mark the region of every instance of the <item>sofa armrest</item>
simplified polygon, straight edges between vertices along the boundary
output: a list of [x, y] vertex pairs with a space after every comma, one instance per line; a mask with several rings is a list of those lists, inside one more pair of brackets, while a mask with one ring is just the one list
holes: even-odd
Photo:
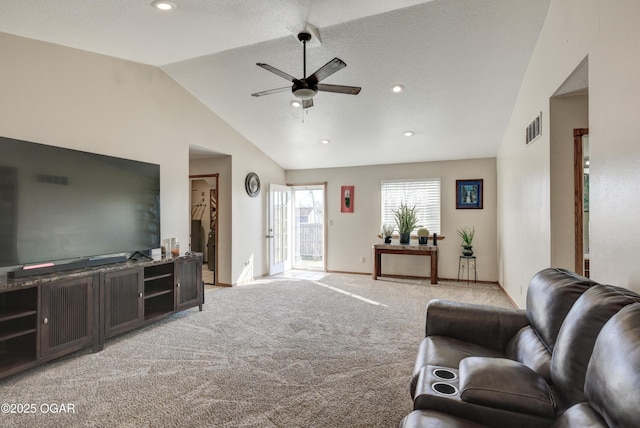
[[529, 324], [525, 310], [503, 308], [485, 305], [463, 303], [434, 299], [427, 304], [425, 336], [445, 336], [480, 345], [496, 350], [504, 352], [507, 342], [523, 327]]
[[517, 413], [523, 413], [549, 419], [553, 419], [555, 415], [555, 403], [548, 385], [538, 374], [528, 367], [518, 362], [507, 359], [478, 357], [469, 357], [461, 360], [459, 372], [460, 380], [459, 386], [461, 399], [466, 402], [483, 406], [501, 409]]

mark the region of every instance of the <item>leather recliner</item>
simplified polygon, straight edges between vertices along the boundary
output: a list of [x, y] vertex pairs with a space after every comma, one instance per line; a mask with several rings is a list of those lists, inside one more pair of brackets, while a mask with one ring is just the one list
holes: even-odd
[[568, 415], [585, 413], [578, 411], [587, 399], [586, 378], [594, 344], [605, 323], [623, 308], [640, 302], [640, 296], [623, 288], [599, 284], [562, 269], [545, 269], [532, 278], [527, 297], [527, 311], [513, 310], [432, 300], [427, 306], [426, 337], [421, 343], [411, 382], [411, 390], [415, 410], [400, 423], [402, 427], [435, 426], [516, 426], [547, 427], [566, 419], [565, 410], [570, 408]]

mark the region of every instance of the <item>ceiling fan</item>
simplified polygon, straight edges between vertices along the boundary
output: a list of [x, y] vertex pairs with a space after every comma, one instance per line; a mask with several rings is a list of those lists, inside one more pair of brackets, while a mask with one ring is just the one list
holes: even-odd
[[297, 37], [303, 44], [303, 74], [304, 78], [298, 79], [276, 68], [264, 63], [257, 63], [257, 65], [292, 82], [294, 85], [264, 91], [251, 94], [252, 96], [257, 97], [285, 91], [290, 89], [294, 96], [302, 100], [302, 108], [308, 108], [314, 105], [312, 98], [320, 91], [356, 95], [361, 91], [360, 87], [336, 85], [318, 83], [346, 66], [346, 63], [338, 58], [334, 58], [311, 75], [306, 78], [306, 45], [311, 39], [311, 34], [307, 32], [300, 32]]

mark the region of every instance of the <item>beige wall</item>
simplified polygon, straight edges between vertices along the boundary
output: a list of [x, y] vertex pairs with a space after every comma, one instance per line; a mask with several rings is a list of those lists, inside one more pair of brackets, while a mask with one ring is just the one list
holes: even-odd
[[[382, 241], [376, 236], [380, 233], [381, 220], [380, 181], [391, 179], [441, 178], [441, 227], [444, 240], [439, 242], [439, 278], [457, 278], [458, 259], [461, 249], [456, 230], [466, 225], [475, 227], [474, 253], [478, 258], [478, 275], [480, 280], [497, 281], [496, 230], [496, 179], [495, 158], [469, 160], [369, 166], [360, 167], [286, 171], [287, 183], [296, 184], [327, 182], [327, 219], [328, 223], [327, 250], [328, 255], [327, 270], [370, 273], [373, 269], [371, 243]], [[455, 180], [484, 178], [484, 210], [455, 210]], [[425, 276], [429, 273], [428, 258], [417, 256], [383, 256], [384, 273], [390, 273]], [[355, 212], [351, 214], [340, 213], [340, 189], [342, 185], [355, 185], [354, 206]]]
[[640, 177], [640, 152], [638, 118], [640, 107], [640, 57], [639, 41], [640, 37], [640, 2], [633, 0], [622, 1], [607, 2], [606, 8], [601, 2], [596, 2], [600, 9], [598, 39], [589, 54], [590, 70], [590, 165], [591, 272], [594, 279], [620, 285], [640, 292], [640, 265], [637, 260], [635, 251], [629, 249], [637, 246], [638, 216], [640, 209], [640, 199], [638, 195], [638, 181]]
[[[287, 172], [286, 172], [157, 68], [0, 33], [0, 54], [5, 60], [0, 70], [0, 135], [42, 143], [161, 164], [162, 237], [176, 237], [182, 242], [189, 242], [189, 145], [204, 147], [230, 156], [228, 193], [230, 207], [225, 225], [230, 231], [223, 244], [229, 252], [224, 280], [230, 283], [267, 272], [266, 231], [266, 190], [268, 183], [327, 181], [329, 206], [329, 269], [360, 272], [371, 272], [370, 245], [379, 231], [379, 180], [389, 178], [442, 177], [443, 191], [442, 227], [447, 239], [442, 242], [441, 276], [455, 277], [459, 249], [454, 230], [466, 224], [474, 224], [478, 231], [476, 249], [481, 280], [499, 280], [515, 301], [523, 307], [528, 282], [534, 273], [557, 262], [553, 226], [557, 213], [552, 190], [555, 181], [551, 158], [554, 148], [546, 124], [551, 124], [550, 97], [583, 59], [589, 57], [589, 113], [591, 172], [591, 277], [640, 291], [640, 269], [635, 256], [637, 217], [640, 207], [637, 189], [640, 155], [636, 126], [640, 100], [640, 52], [638, 48], [640, 3], [635, 0], [553, 0], [544, 27], [531, 59], [496, 160], [481, 160]], [[485, 178], [485, 210], [454, 210], [455, 178]], [[339, 185], [356, 185], [356, 214], [339, 214]], [[524, 128], [542, 111], [543, 135], [526, 148], [524, 144]], [[249, 198], [244, 191], [244, 178], [251, 170], [260, 174], [264, 188], [258, 198]], [[404, 270], [403, 262], [395, 261], [396, 269]]]
[[500, 281], [511, 296], [520, 306], [524, 307], [527, 284], [535, 272], [552, 264], [551, 225], [552, 177], [550, 156], [552, 151], [549, 131], [527, 148], [523, 143], [524, 129], [540, 110], [543, 114], [543, 124], [550, 123], [549, 98], [585, 57], [589, 58], [589, 109], [591, 189], [590, 193], [591, 243], [591, 276], [596, 280], [619, 285], [640, 291], [640, 269], [630, 248], [635, 245], [637, 225], [636, 214], [640, 209], [640, 200], [636, 193], [640, 155], [636, 126], [640, 100], [640, 51], [638, 47], [640, 32], [637, 20], [640, 15], [640, 2], [633, 0], [619, 0], [608, 2], [593, 0], [553, 0], [539, 40], [533, 54], [497, 158], [498, 184], [498, 259]]
[[[264, 194], [259, 198], [249, 198], [244, 191], [244, 178], [249, 171], [262, 172], [267, 180], [284, 181], [284, 171], [237, 132], [203, 105], [158, 68], [64, 47], [0, 33], [0, 57], [4, 58], [0, 74], [0, 135], [13, 138], [161, 164], [161, 237], [175, 237], [182, 243], [188, 243], [190, 209], [189, 146], [193, 145], [231, 156], [228, 226], [230, 232], [222, 245], [232, 253], [225, 259], [224, 275], [219, 281], [234, 283], [247, 271], [243, 261], [251, 257], [260, 262], [254, 268], [257, 274], [263, 273], [265, 254], [262, 238], [265, 221]], [[235, 217], [231, 223], [231, 211]]]

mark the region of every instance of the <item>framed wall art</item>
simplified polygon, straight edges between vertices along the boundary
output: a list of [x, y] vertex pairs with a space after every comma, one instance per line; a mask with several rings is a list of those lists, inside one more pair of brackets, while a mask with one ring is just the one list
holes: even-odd
[[456, 209], [483, 209], [483, 179], [473, 179], [471, 180], [456, 180]]
[[341, 213], [354, 213], [354, 186], [341, 186]]

